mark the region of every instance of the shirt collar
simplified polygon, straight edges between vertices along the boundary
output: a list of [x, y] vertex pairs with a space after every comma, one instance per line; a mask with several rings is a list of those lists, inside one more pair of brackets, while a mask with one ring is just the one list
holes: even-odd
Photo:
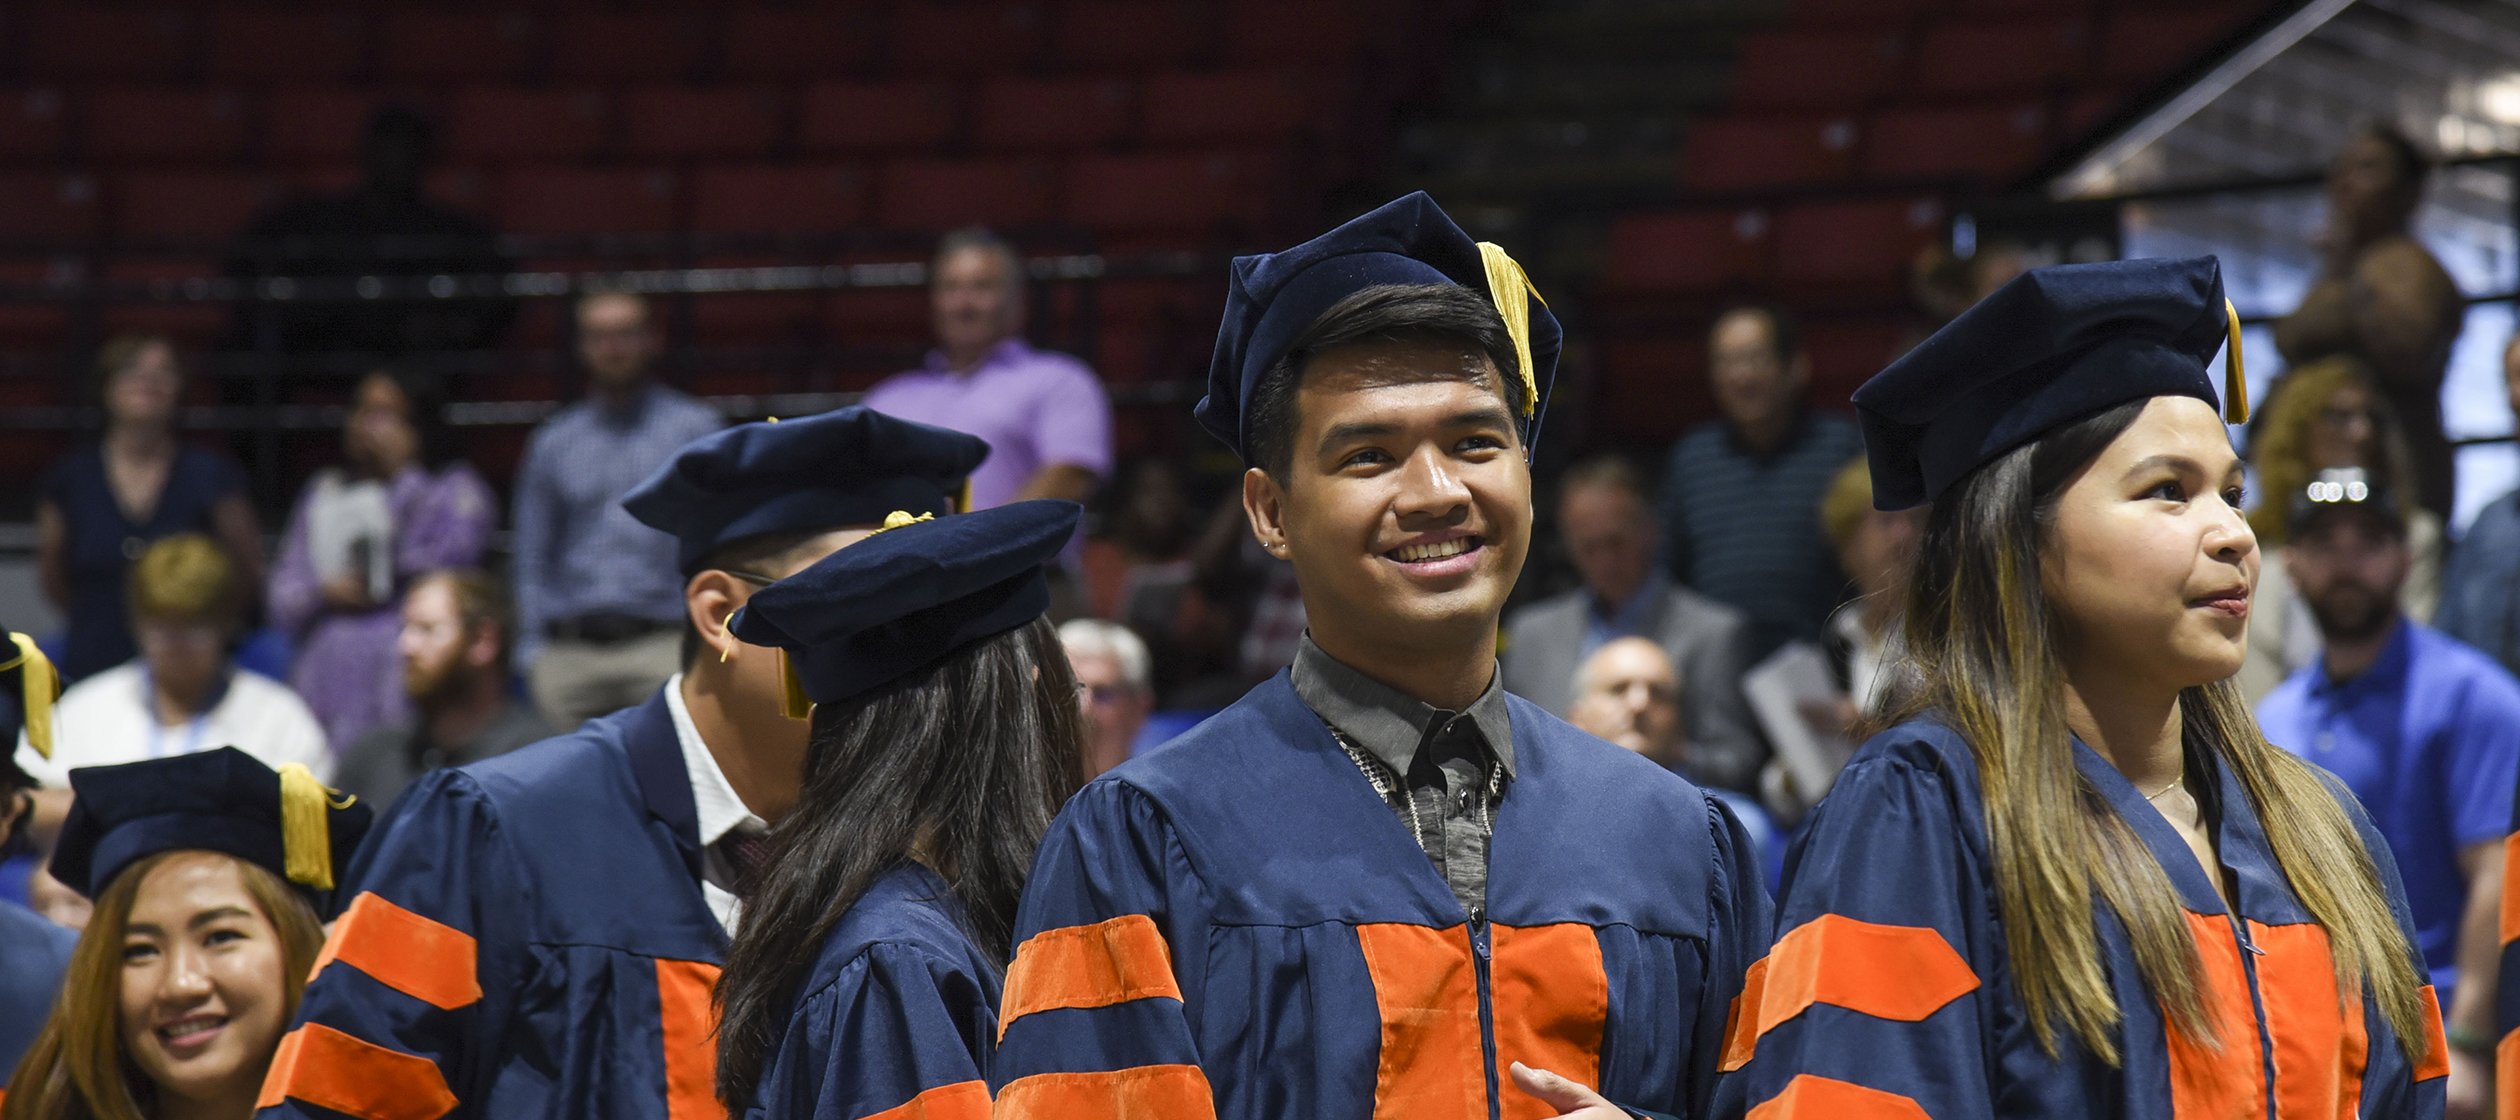
[[[1018, 359], [1029, 352], [1029, 348], [1020, 337], [1011, 336], [996, 344], [968, 373], [975, 374], [994, 366]], [[954, 373], [942, 348], [928, 351], [925, 364], [929, 372], [944, 373]]]
[[2380, 653], [2369, 667], [2354, 677], [2338, 680], [2330, 676], [2324, 655], [2316, 657], [2312, 662], [2314, 692], [2333, 693], [2369, 685], [2395, 686], [2404, 676], [2410, 663], [2413, 623], [2401, 614], [2392, 625], [2392, 630]]
[[1609, 626], [1625, 634], [1644, 634], [1651, 610], [1658, 604], [1668, 582], [1660, 571], [1651, 571], [1633, 594], [1620, 603], [1612, 604], [1606, 613], [1603, 609], [1604, 603], [1587, 590], [1586, 601], [1592, 620]]
[[1431, 730], [1457, 716], [1467, 716], [1509, 779], [1514, 772], [1510, 718], [1499, 674], [1493, 673], [1484, 693], [1462, 713], [1438, 709], [1370, 677], [1322, 651], [1307, 632], [1301, 637], [1290, 673], [1292, 687], [1307, 706], [1353, 742], [1405, 777], [1418, 749]]
[[704, 850], [732, 833], [757, 834], [767, 832], [767, 823], [749, 810], [728, 781], [717, 761], [699, 734], [679, 690], [684, 676], [677, 672], [665, 685], [664, 694], [692, 787], [697, 820], [697, 841]]

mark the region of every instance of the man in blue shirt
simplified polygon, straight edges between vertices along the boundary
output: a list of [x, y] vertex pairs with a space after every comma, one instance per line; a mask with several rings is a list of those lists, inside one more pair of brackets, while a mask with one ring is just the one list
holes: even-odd
[[1710, 381], [1722, 419], [1690, 431], [1674, 447], [1666, 465], [1660, 511], [1668, 571], [1682, 586], [1750, 616], [1751, 631], [1744, 664], [1754, 664], [1787, 640], [1819, 640], [1827, 620], [1842, 600], [1845, 582], [1818, 524], [1819, 502], [1839, 470], [1863, 451], [1855, 423], [1841, 415], [1814, 412], [1807, 407], [1810, 367], [1792, 320], [1774, 307], [1742, 306], [1721, 314], [1709, 334]]
[[519, 619], [517, 654], [537, 706], [552, 727], [568, 729], [591, 717], [640, 703], [680, 667], [683, 585], [673, 538], [636, 520], [620, 504], [623, 496], [693, 441], [725, 426], [723, 417], [703, 402], [656, 382], [650, 373], [660, 345], [645, 299], [631, 292], [598, 292], [583, 297], [577, 307], [578, 350], [588, 376], [588, 397], [552, 416], [529, 437], [515, 486], [513, 575]]
[[2294, 502], [2293, 537], [2282, 559], [2323, 636], [2322, 655], [2266, 696], [2257, 715], [2268, 739], [2331, 771], [2355, 793], [2390, 846], [2404, 880], [2420, 949], [2442, 999], [2452, 1052], [2449, 1092], [2454, 1101], [2489, 1088], [2505, 833], [2512, 817], [2515, 775], [2520, 773], [2520, 681], [2474, 649], [2402, 616], [2397, 597], [2411, 563], [2400, 506], [2383, 481], [2355, 468], [2325, 471]]

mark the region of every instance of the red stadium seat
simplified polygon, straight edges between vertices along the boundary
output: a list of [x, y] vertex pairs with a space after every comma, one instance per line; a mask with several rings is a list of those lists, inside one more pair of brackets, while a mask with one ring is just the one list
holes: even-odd
[[808, 152], [847, 153], [930, 150], [943, 145], [954, 133], [958, 122], [958, 106], [954, 87], [944, 83], [916, 82], [865, 83], [831, 82], [814, 85], [805, 91], [799, 113], [798, 148]]
[[1943, 24], [1922, 35], [1916, 47], [1911, 90], [1928, 95], [2012, 94], [2044, 91], [2078, 75], [2088, 51], [2088, 23], [2082, 19], [2032, 19], [1995, 22], [1973, 20]]
[[1791, 0], [1788, 24], [1799, 28], [1845, 30], [1857, 29], [1880, 30], [1900, 30], [1925, 15], [1940, 12], [1947, 0]]
[[294, 162], [348, 163], [356, 159], [367, 122], [380, 106], [378, 97], [360, 88], [318, 87], [275, 90], [265, 98], [263, 151], [272, 158]]
[[1161, 145], [1192, 145], [1284, 139], [1310, 129], [1317, 119], [1319, 81], [1289, 70], [1238, 70], [1214, 73], [1180, 73], [1153, 76], [1146, 84], [1141, 132], [1146, 143]]
[[1823, 399], [1841, 399], [1899, 355], [1916, 340], [1903, 316], [1894, 313], [1816, 319], [1803, 325], [1802, 339], [1812, 367], [1814, 395]]
[[207, 15], [205, 75], [214, 82], [262, 85], [334, 83], [349, 81], [366, 61], [368, 27], [358, 8], [318, 11], [213, 6]]
[[274, 184], [260, 175], [205, 171], [131, 172], [112, 180], [114, 228], [126, 239], [220, 242], [241, 232], [258, 213], [277, 198]]
[[30, 11], [25, 25], [27, 70], [36, 77], [86, 80], [165, 81], [188, 72], [193, 60], [196, 26], [186, 13], [172, 9], [131, 8], [93, 4], [63, 4]]
[[1818, 113], [1707, 118], [1689, 124], [1682, 162], [1682, 183], [1695, 190], [1734, 191], [1769, 187], [1829, 184], [1844, 181], [1853, 169], [1858, 136], [1857, 125], [1846, 116]]
[[62, 242], [86, 239], [96, 234], [101, 227], [99, 191], [95, 180], [83, 175], [31, 172], [0, 174], [0, 241]]
[[[22, 353], [58, 349], [67, 342], [70, 320], [70, 303], [0, 301], [0, 345]], [[19, 257], [0, 260], [0, 289], [29, 294], [51, 293], [57, 281], [64, 278], [64, 270], [53, 261]], [[0, 378], [0, 402], [19, 407], [72, 403], [48, 387], [59, 383], [54, 378]]]
[[590, 157], [605, 144], [609, 130], [608, 109], [602, 94], [593, 90], [556, 90], [495, 87], [472, 87], [459, 90], [450, 101], [445, 131], [445, 145], [448, 155], [458, 162], [513, 160], [576, 160]]
[[602, 170], [547, 166], [514, 168], [500, 176], [497, 183], [495, 217], [500, 227], [510, 234], [558, 236], [661, 233], [676, 229], [676, 177], [663, 170]]
[[[1604, 333], [1597, 348], [1598, 372], [1589, 393], [1579, 401], [1570, 395], [1577, 388], [1561, 378], [1557, 406], [1583, 408], [1594, 438], [1667, 444], [1674, 434], [1715, 412], [1706, 370], [1707, 358], [1703, 324], [1689, 323], [1685, 327], [1667, 324], [1651, 329]], [[1647, 465], [1659, 471], [1660, 462]]]
[[378, 69], [384, 79], [430, 82], [512, 81], [524, 78], [533, 63], [538, 40], [532, 19], [523, 11], [454, 11], [419, 8], [389, 8], [379, 32]]
[[1042, 51], [1045, 20], [1041, 10], [1028, 4], [972, 3], [915, 3], [894, 8], [889, 62], [908, 76], [980, 76], [1024, 68], [1034, 63]]
[[704, 233], [822, 235], [842, 232], [864, 223], [870, 217], [867, 176], [856, 166], [843, 164], [777, 165], [733, 165], [704, 166], [694, 173], [691, 183], [690, 229]]
[[698, 11], [574, 11], [557, 16], [551, 32], [552, 76], [564, 81], [617, 81], [663, 83], [687, 79], [696, 69], [711, 36]]
[[742, 81], [771, 80], [789, 81], [821, 79], [858, 70], [870, 56], [876, 37], [861, 14], [836, 12], [822, 7], [779, 8], [745, 5], [729, 11], [722, 41], [720, 72], [728, 79]]
[[0, 94], [0, 161], [29, 164], [38, 167], [59, 166], [67, 136], [68, 100], [60, 90], [51, 88], [32, 88]]
[[232, 91], [149, 88], [113, 88], [93, 90], [84, 100], [84, 149], [90, 158], [109, 161], [225, 161], [237, 158], [243, 150], [249, 127], [245, 98]]
[[[107, 304], [102, 310], [100, 326], [106, 332], [148, 332], [172, 335], [181, 350], [196, 351], [208, 348], [227, 327], [230, 312], [223, 304], [176, 300], [139, 300]], [[150, 293], [179, 293], [189, 285], [203, 284], [220, 274], [217, 260], [207, 257], [167, 259], [130, 259], [108, 262], [99, 278], [110, 286]], [[194, 381], [192, 404], [215, 400], [216, 390], [205, 378]]]
[[976, 143], [991, 150], [1075, 150], [1107, 147], [1122, 137], [1131, 124], [1133, 101], [1128, 83], [1119, 80], [1086, 78], [1052, 79], [1005, 78], [986, 82], [977, 91], [974, 127]]
[[665, 159], [756, 158], [767, 155], [779, 140], [785, 114], [777, 91], [767, 88], [663, 88], [634, 90], [622, 95], [622, 150], [635, 157]]
[[1660, 213], [1636, 213], [1619, 218], [1611, 228], [1603, 284], [1612, 293], [1649, 294], [1703, 293], [1752, 284], [1764, 277], [1768, 266], [1771, 232], [1769, 215], [1763, 210], [1724, 209]]
[[2254, 9], [2249, 6], [2194, 4], [2185, 7], [2121, 12], [2109, 20], [2102, 33], [2099, 54], [2099, 78], [2114, 83], [2141, 83], [2166, 79], [2176, 68], [2190, 63], [2219, 41], [2237, 32]]
[[939, 231], [972, 224], [1011, 226], [1038, 224], [1048, 221], [1054, 213], [1051, 196], [1056, 183], [1048, 168], [1040, 162], [1021, 159], [983, 160], [899, 160], [882, 166], [876, 180], [875, 220], [890, 229]]
[[1867, 103], [1891, 87], [1905, 53], [1905, 39], [1897, 33], [1878, 32], [1803, 32], [1782, 30], [1753, 34], [1743, 40], [1734, 72], [1733, 104], [1737, 109], [1804, 108], [1846, 109]]
[[1864, 167], [1866, 175], [1885, 180], [1979, 178], [1999, 186], [2027, 171], [2044, 149], [2049, 125], [2047, 112], [2035, 104], [1937, 108], [1903, 108], [1882, 110], [1871, 120]]
[[1265, 222], [1273, 199], [1267, 175], [1275, 159], [1231, 150], [1200, 153], [1079, 157], [1067, 167], [1065, 192], [1068, 220], [1107, 233], [1163, 233], [1251, 235]]
[[1054, 18], [1051, 40], [1051, 61], [1060, 68], [1079, 72], [1160, 71], [1186, 68], [1197, 58], [1209, 37], [1201, 6], [1173, 0], [1070, 0]]
[[1224, 33], [1225, 57], [1232, 62], [1259, 65], [1321, 64], [1353, 64], [1365, 40], [1358, 6], [1336, 0], [1233, 0], [1228, 6]]
[[1939, 201], [1928, 196], [1872, 200], [1814, 203], [1779, 210], [1774, 233], [1777, 282], [1789, 291], [1802, 284], [1817, 289], [1853, 287], [1869, 295], [1895, 297], [1904, 290], [1914, 255], [1941, 234], [1944, 211]]

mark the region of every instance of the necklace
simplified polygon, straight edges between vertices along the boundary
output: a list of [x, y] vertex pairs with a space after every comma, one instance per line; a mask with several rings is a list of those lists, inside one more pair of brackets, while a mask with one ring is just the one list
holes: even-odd
[[2183, 783], [2183, 776], [2167, 785], [2157, 792], [2146, 796], [2146, 801], [2151, 802], [2156, 801], [2163, 796], [2180, 787]]

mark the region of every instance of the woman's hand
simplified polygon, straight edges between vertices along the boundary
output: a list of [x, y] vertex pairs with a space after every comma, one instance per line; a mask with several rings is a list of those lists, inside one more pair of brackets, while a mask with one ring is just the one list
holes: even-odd
[[1631, 1115], [1601, 1096], [1592, 1089], [1547, 1071], [1534, 1069], [1515, 1061], [1510, 1068], [1512, 1079], [1519, 1089], [1547, 1104], [1558, 1112], [1558, 1120], [1632, 1120]]

